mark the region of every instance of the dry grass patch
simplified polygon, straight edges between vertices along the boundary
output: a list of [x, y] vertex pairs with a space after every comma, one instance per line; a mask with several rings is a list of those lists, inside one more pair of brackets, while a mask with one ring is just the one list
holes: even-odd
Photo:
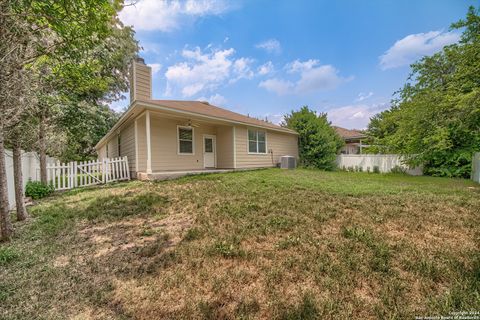
[[412, 318], [416, 315], [445, 315], [453, 310], [480, 310], [480, 224], [480, 187], [466, 181], [423, 177], [301, 170], [285, 171], [271, 170], [190, 177], [166, 182], [132, 182], [69, 192], [49, 198], [30, 209], [34, 219], [21, 227], [12, 243], [0, 246], [0, 318], [67, 318], [90, 319], [316, 319], [332, 318], [397, 319]]

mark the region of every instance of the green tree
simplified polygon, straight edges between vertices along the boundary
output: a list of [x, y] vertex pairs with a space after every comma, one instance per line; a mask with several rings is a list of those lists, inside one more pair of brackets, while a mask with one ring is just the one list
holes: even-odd
[[293, 111], [289, 114], [285, 116], [283, 126], [287, 127], [294, 130], [299, 133], [299, 149], [300, 165], [307, 167], [311, 167], [328, 170], [334, 170], [336, 157], [339, 150], [344, 144], [344, 142], [331, 126], [327, 119], [327, 113], [322, 113], [318, 114], [307, 106], [303, 106], [299, 111]]
[[390, 152], [396, 152], [408, 155], [408, 162], [412, 165], [423, 165], [425, 174], [438, 176], [457, 177], [470, 177], [472, 153], [480, 151], [480, 18], [476, 9], [470, 6], [466, 19], [452, 24], [452, 29], [464, 28], [460, 42], [446, 47], [439, 53], [423, 58], [412, 66], [412, 71], [408, 81], [398, 93], [392, 104], [392, 108], [374, 117], [370, 123], [368, 132], [373, 138], [375, 143]]
[[[35, 64], [34, 68], [46, 90], [38, 91], [39, 109], [37, 116], [39, 124], [39, 137], [36, 149], [42, 156], [47, 150], [52, 155], [65, 161], [90, 159], [95, 156], [94, 146], [108, 131], [116, 121], [119, 115], [108, 107], [109, 102], [123, 98], [121, 93], [128, 90], [128, 64], [136, 55], [139, 48], [132, 29], [122, 25], [121, 21], [117, 20], [111, 26], [111, 31], [110, 35], [90, 49], [89, 53], [73, 59], [69, 56], [60, 55], [53, 57], [46, 57]], [[42, 161], [41, 172], [46, 167]]]
[[[123, 27], [116, 16], [123, 4], [122, 0], [84, 0], [68, 1], [46, 0], [0, 0], [0, 156], [0, 240], [8, 240], [14, 231], [10, 221], [5, 162], [3, 158], [5, 143], [9, 143], [18, 149], [19, 145], [16, 132], [25, 125], [22, 121], [29, 123], [38, 110], [31, 110], [24, 101], [29, 101], [34, 92], [45, 92], [49, 96], [54, 96], [58, 93], [43, 89], [43, 81], [37, 81], [30, 76], [35, 67], [45, 59], [49, 59], [62, 69], [66, 60], [80, 68], [87, 64], [93, 72], [95, 65], [108, 66], [104, 69], [98, 70], [88, 75], [96, 75], [97, 79], [109, 72], [115, 72], [108, 63], [101, 65], [105, 53], [115, 57], [117, 52], [107, 53], [109, 49], [115, 48], [116, 33], [134, 33]], [[112, 89], [121, 88], [122, 84], [107, 83], [95, 91], [98, 97], [101, 92], [105, 93]], [[81, 83], [86, 85], [87, 81], [81, 74], [81, 81], [72, 81], [78, 89], [82, 89]], [[26, 85], [37, 90], [25, 90]], [[27, 84], [23, 75], [29, 75]], [[121, 61], [121, 59], [113, 59], [110, 61]], [[105, 77], [110, 80], [116, 77]], [[119, 50], [119, 55], [125, 51]], [[50, 71], [57, 71], [52, 67]], [[102, 82], [95, 82], [96, 86]], [[105, 50], [96, 50], [103, 47]]]

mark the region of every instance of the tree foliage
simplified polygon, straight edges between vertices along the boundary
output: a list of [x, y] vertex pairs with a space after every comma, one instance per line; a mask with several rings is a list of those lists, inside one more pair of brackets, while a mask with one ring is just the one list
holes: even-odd
[[[77, 156], [83, 156], [90, 153], [95, 142], [109, 128], [111, 119], [115, 114], [105, 109], [106, 102], [119, 97], [121, 91], [125, 91], [127, 84], [127, 67], [129, 60], [138, 52], [138, 45], [133, 36], [133, 30], [122, 25], [117, 15], [123, 4], [123, 0], [82, 0], [68, 1], [46, 0], [0, 0], [0, 155], [4, 153], [5, 143], [15, 146], [17, 151], [35, 140], [41, 141], [41, 162], [45, 168], [45, 135], [53, 136], [52, 141], [59, 141], [61, 137], [66, 137], [68, 147], [66, 154], [73, 153]], [[5, 160], [0, 156], [0, 240], [10, 239], [13, 231], [8, 210], [8, 204]]]
[[480, 151], [480, 17], [476, 9], [470, 6], [466, 19], [452, 24], [451, 29], [463, 29], [460, 42], [446, 47], [440, 52], [422, 59], [411, 66], [412, 71], [408, 81], [392, 101], [392, 108], [377, 115], [371, 119], [368, 130], [379, 152], [396, 152], [409, 155], [409, 163], [413, 165], [423, 165], [425, 174], [438, 176], [459, 177], [470, 177], [472, 153]]
[[106, 134], [118, 118], [118, 114], [108, 107], [109, 102], [123, 98], [121, 93], [128, 90], [128, 64], [138, 52], [138, 44], [134, 37], [134, 31], [129, 27], [125, 27], [118, 21], [111, 25], [110, 35], [90, 49], [88, 53], [81, 56], [72, 58], [68, 55], [58, 55], [54, 57], [45, 57], [37, 62], [33, 67], [46, 90], [38, 91], [39, 111], [45, 115], [48, 122], [47, 131], [49, 153], [65, 161], [76, 160], [83, 160], [95, 157], [94, 145]]
[[344, 142], [331, 126], [327, 119], [327, 113], [322, 113], [318, 114], [307, 106], [303, 106], [299, 111], [293, 111], [288, 115], [285, 116], [283, 125], [298, 132], [299, 134], [299, 149], [300, 165], [307, 167], [311, 167], [329, 170], [333, 170], [335, 166], [336, 155], [339, 149], [343, 146]]

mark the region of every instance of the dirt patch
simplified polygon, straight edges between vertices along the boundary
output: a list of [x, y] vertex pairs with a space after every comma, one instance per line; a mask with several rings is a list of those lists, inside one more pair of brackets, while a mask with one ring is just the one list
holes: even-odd
[[191, 227], [193, 218], [184, 214], [176, 214], [164, 218], [138, 217], [128, 218], [122, 221], [111, 222], [91, 226], [87, 225], [80, 229], [79, 233], [83, 240], [95, 249], [94, 257], [99, 257], [107, 255], [117, 250], [123, 251], [137, 247], [142, 247], [156, 240], [159, 234], [167, 234], [169, 237], [168, 246], [172, 247], [178, 244], [187, 230]]

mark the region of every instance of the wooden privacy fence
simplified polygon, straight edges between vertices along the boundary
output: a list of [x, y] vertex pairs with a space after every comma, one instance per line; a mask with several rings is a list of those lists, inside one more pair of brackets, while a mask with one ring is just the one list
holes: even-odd
[[130, 179], [130, 175], [127, 156], [123, 157], [113, 158], [105, 158], [102, 160], [98, 160], [78, 162], [61, 163], [59, 162], [47, 165], [47, 178], [50, 185], [54, 186], [55, 190], [65, 190], [74, 188], [106, 183], [115, 181], [128, 180]]

